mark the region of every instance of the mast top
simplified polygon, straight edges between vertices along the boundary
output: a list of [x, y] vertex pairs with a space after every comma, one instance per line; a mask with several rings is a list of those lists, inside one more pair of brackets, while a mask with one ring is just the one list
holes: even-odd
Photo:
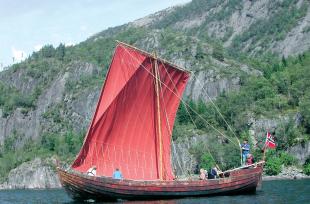
[[118, 40], [115, 41], [120, 44], [130, 48], [138, 51], [145, 55], [146, 55], [151, 58], [154, 59], [155, 59], [164, 63], [168, 64], [176, 69], [177, 69], [184, 72], [191, 73], [191, 71], [185, 69], [171, 62], [164, 59], [158, 57], [155, 51], [154, 54], [152, 54], [146, 51], [140, 49], [136, 47], [123, 42]]

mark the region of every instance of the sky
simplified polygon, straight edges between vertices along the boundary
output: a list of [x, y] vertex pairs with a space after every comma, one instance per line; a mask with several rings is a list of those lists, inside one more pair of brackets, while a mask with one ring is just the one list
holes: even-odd
[[169, 7], [186, 3], [191, 0], [158, 0], [154, 1], [148, 0], [0, 0], [0, 71], [7, 66], [20, 61], [31, 55], [32, 52], [40, 49], [43, 45], [50, 44], [57, 46], [61, 43], [68, 45], [73, 45], [85, 40], [92, 35], [108, 28], [124, 24]]

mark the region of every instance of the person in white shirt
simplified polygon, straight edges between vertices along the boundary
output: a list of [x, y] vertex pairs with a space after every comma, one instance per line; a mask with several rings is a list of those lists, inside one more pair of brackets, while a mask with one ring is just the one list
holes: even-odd
[[87, 175], [92, 176], [96, 176], [96, 166], [92, 166], [92, 167], [88, 169], [87, 174]]

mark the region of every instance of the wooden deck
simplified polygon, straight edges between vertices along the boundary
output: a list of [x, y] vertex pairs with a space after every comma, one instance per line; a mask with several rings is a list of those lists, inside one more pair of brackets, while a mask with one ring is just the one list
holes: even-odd
[[78, 200], [85, 200], [89, 199], [100, 200], [114, 200], [119, 199], [134, 200], [163, 199], [184, 197], [193, 196], [204, 196], [222, 194], [235, 194], [254, 193], [259, 182], [261, 182], [262, 172], [263, 171], [262, 166], [255, 167], [244, 169], [239, 169], [229, 172], [229, 177], [209, 180], [175, 181], [161, 181], [157, 180], [153, 181], [119, 180], [113, 179], [110, 177], [98, 177], [90, 176], [69, 170], [67, 171], [57, 167], [57, 169], [62, 185], [72, 198]]

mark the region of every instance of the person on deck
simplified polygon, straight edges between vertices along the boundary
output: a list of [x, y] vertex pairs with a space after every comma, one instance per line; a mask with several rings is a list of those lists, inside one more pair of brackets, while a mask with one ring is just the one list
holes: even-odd
[[242, 153], [242, 162], [244, 166], [247, 158], [247, 156], [250, 152], [250, 145], [249, 145], [247, 140], [244, 140], [243, 144], [241, 145]]
[[204, 169], [205, 179], [208, 179], [208, 172], [209, 171], [205, 170]]
[[123, 178], [122, 174], [118, 168], [117, 167], [113, 174], [113, 179], [123, 179]]
[[87, 174], [87, 175], [92, 176], [96, 176], [96, 166], [92, 166], [92, 167], [88, 169]]
[[207, 176], [207, 171], [202, 168], [200, 170], [200, 174], [199, 178], [200, 180], [204, 180], [207, 179], [206, 174]]
[[213, 179], [217, 178], [218, 172], [216, 171], [218, 171], [216, 167], [212, 167], [214, 168], [211, 168], [209, 174], [208, 175], [208, 179]]
[[247, 157], [246, 161], [246, 165], [251, 165], [255, 163], [254, 158], [252, 154], [248, 154]]

